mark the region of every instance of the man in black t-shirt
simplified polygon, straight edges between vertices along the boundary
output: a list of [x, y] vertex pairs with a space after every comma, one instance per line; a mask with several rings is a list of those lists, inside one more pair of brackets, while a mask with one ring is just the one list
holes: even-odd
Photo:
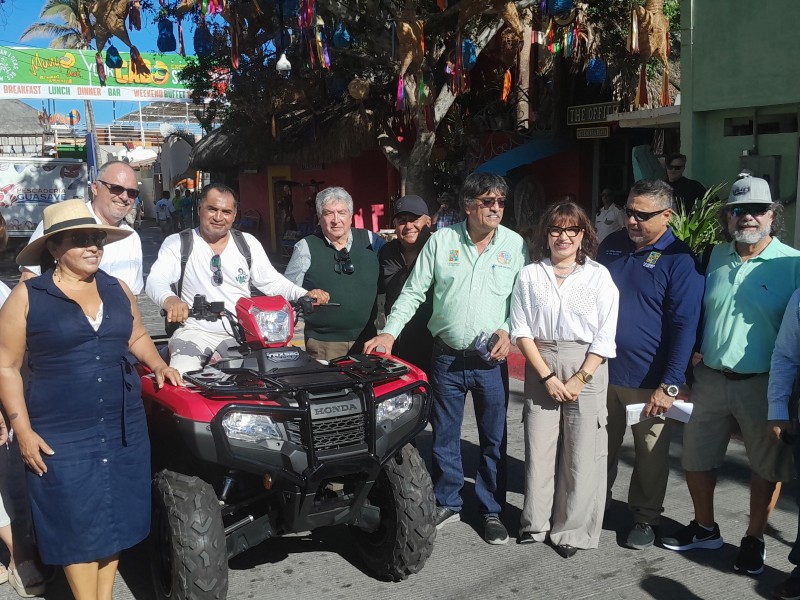
[[696, 201], [704, 196], [706, 189], [700, 182], [684, 177], [683, 174], [685, 170], [687, 159], [685, 155], [677, 153], [669, 156], [666, 162], [667, 174], [667, 182], [673, 189], [674, 200], [677, 208], [681, 209], [684, 214], [688, 214], [694, 207]]

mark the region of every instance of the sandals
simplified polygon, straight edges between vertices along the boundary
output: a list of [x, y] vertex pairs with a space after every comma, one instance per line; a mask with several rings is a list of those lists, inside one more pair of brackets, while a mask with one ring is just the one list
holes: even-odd
[[[16, 565], [16, 568], [8, 569], [8, 582], [21, 597], [26, 598], [31, 598], [43, 595], [46, 589], [47, 584], [33, 561], [26, 561]], [[25, 585], [20, 573], [21, 570], [26, 575], [28, 580], [34, 580], [39, 582], [33, 584]]]

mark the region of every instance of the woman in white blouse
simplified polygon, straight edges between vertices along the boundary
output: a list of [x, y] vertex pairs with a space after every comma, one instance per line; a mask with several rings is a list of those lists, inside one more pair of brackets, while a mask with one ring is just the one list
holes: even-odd
[[596, 232], [584, 210], [571, 201], [551, 205], [539, 223], [531, 249], [532, 263], [522, 270], [515, 290], [512, 307], [512, 338], [526, 358], [523, 418], [525, 434], [525, 493], [518, 544], [549, 541], [562, 557], [569, 558], [580, 549], [597, 548], [605, 502], [607, 447], [606, 417], [606, 393], [608, 382], [606, 359], [614, 357], [619, 294], [607, 269], [591, 259], [597, 248]]

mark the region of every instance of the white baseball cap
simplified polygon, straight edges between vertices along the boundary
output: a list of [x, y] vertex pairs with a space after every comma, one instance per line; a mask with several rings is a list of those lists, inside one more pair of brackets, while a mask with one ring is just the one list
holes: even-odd
[[745, 204], [772, 204], [773, 202], [768, 182], [761, 178], [755, 177], [748, 173], [740, 173], [731, 188], [731, 191], [728, 199], [727, 206]]

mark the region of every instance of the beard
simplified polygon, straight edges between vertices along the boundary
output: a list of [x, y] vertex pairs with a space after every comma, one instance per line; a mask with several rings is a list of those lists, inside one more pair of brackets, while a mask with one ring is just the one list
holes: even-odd
[[736, 230], [733, 234], [733, 239], [739, 243], [751, 245], [759, 243], [768, 236], [770, 232], [768, 228], [760, 228], [760, 229], [750, 231]]

